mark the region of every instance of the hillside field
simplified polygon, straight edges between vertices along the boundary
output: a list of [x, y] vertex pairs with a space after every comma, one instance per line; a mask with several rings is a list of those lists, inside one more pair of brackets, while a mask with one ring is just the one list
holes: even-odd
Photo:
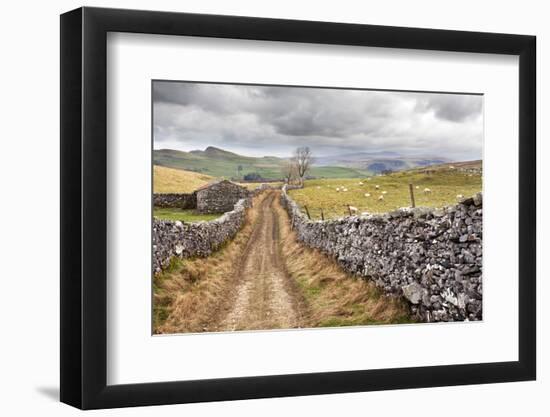
[[[349, 214], [347, 205], [357, 207], [359, 212], [380, 213], [411, 206], [408, 183], [413, 183], [416, 207], [442, 207], [448, 205], [456, 204], [458, 194], [469, 197], [482, 190], [482, 176], [478, 174], [469, 174], [445, 168], [436, 170], [433, 174], [426, 174], [418, 170], [405, 171], [383, 176], [379, 176], [362, 179], [323, 179], [306, 181], [303, 189], [292, 190], [288, 193], [302, 208], [306, 205], [313, 219], [321, 219], [321, 207], [324, 213], [325, 219], [342, 217]], [[337, 187], [345, 187], [347, 191], [336, 192]], [[424, 188], [428, 188], [432, 191], [429, 195], [423, 192]], [[385, 196], [383, 201], [377, 200], [380, 195]], [[366, 197], [365, 193], [370, 193], [370, 197]], [[358, 184], [363, 181], [363, 185]], [[386, 194], [381, 193], [386, 190]]]
[[[195, 172], [213, 177], [232, 179], [239, 178], [247, 174], [256, 173], [265, 179], [282, 179], [281, 170], [285, 160], [281, 158], [269, 156], [263, 157], [252, 157], [244, 156], [209, 146], [206, 150], [186, 152], [168, 149], [154, 150], [154, 165]], [[369, 171], [350, 167], [336, 166], [313, 166], [309, 175], [320, 178], [359, 178], [369, 175]], [[242, 171], [237, 171], [240, 165]]]
[[153, 180], [153, 193], [191, 193], [199, 187], [215, 179], [208, 175], [192, 172], [175, 169], [154, 165]]
[[[198, 188], [208, 183], [217, 179], [208, 175], [198, 173], [179, 169], [173, 169], [155, 165], [154, 167], [153, 186], [153, 193], [190, 193], [194, 191]], [[255, 189], [263, 183], [260, 182], [250, 182], [242, 183], [239, 184], [251, 190]], [[282, 182], [270, 182], [269, 184], [273, 186], [278, 186], [282, 185]]]

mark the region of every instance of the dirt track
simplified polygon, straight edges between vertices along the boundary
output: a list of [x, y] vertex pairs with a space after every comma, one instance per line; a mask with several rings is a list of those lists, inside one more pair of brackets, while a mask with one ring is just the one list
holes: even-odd
[[258, 204], [259, 214], [254, 224], [252, 233], [243, 253], [235, 268], [235, 272], [238, 283], [224, 306], [221, 306], [218, 323], [215, 327], [217, 331], [247, 330], [258, 329], [291, 328], [300, 327], [303, 310], [301, 298], [295, 282], [289, 276], [285, 268], [280, 249], [279, 222], [287, 220], [279, 217], [274, 207], [280, 204], [277, 192], [272, 192]]

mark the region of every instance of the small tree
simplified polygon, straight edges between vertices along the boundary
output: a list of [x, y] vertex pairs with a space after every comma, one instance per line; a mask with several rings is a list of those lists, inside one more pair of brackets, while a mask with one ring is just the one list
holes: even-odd
[[240, 177], [241, 177], [241, 174], [243, 169], [242, 165], [238, 165], [237, 170], [237, 176]]
[[285, 160], [281, 169], [281, 172], [283, 176], [285, 183], [290, 184], [292, 181], [296, 176], [296, 172], [295, 165], [292, 159], [287, 159], [289, 160]]
[[305, 177], [310, 168], [313, 161], [312, 153], [309, 147], [305, 146], [296, 148], [292, 161], [301, 185], [303, 185]]

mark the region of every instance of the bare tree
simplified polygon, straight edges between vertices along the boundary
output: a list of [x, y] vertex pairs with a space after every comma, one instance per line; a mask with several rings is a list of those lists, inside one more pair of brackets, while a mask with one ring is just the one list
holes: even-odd
[[295, 165], [292, 158], [287, 160], [285, 160], [281, 169], [281, 170], [285, 183], [290, 184], [292, 180], [296, 177], [296, 172]]
[[306, 147], [299, 147], [294, 151], [294, 155], [292, 159], [295, 169], [301, 185], [303, 185], [305, 175], [306, 175], [310, 168], [313, 161], [312, 153], [309, 147], [305, 146]]

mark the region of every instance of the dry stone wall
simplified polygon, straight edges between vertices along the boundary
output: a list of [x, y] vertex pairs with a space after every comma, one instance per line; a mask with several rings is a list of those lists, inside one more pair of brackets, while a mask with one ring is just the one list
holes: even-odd
[[168, 208], [193, 209], [197, 207], [197, 200], [196, 193], [165, 193], [161, 194], [153, 194], [153, 204], [155, 207]]
[[195, 256], [204, 257], [209, 255], [227, 241], [234, 237], [241, 228], [245, 220], [246, 210], [251, 204], [251, 199], [241, 199], [234, 206], [232, 211], [225, 213], [217, 219], [207, 222], [187, 223], [176, 221], [153, 219], [153, 267], [155, 273], [159, 273], [169, 265], [172, 257], [176, 256], [186, 258]]
[[423, 322], [482, 320], [482, 197], [481, 193], [454, 206], [441, 209], [405, 208], [381, 215], [352, 216], [330, 221], [310, 221], [301, 211], [297, 203], [292, 200], [283, 186], [281, 199], [290, 216], [292, 224], [300, 241], [333, 257], [346, 271], [372, 280], [387, 294], [404, 297], [409, 301], [412, 313]]

